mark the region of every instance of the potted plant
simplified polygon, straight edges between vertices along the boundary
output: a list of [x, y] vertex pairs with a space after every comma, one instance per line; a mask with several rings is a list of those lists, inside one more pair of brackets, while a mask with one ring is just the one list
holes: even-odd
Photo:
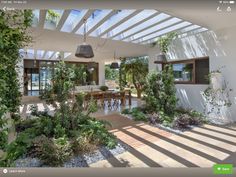
[[153, 47], [154, 46], [158, 45], [160, 49], [161, 53], [159, 55], [158, 53], [157, 59], [160, 61], [166, 62], [166, 53], [168, 52], [168, 48], [172, 41], [177, 35], [177, 33], [175, 32], [171, 32], [164, 36], [159, 38], [156, 42], [152, 43]]

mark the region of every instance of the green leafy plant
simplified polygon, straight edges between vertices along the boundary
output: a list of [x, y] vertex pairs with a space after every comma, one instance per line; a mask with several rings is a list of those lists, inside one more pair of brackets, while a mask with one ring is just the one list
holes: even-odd
[[171, 32], [164, 36], [159, 38], [156, 42], [152, 43], [153, 46], [156, 46], [158, 44], [159, 47], [162, 53], [166, 54], [168, 50], [168, 48], [172, 41], [177, 35], [177, 33], [175, 32]]
[[18, 110], [20, 103], [20, 97], [21, 95], [19, 91], [18, 69], [17, 64], [20, 60], [21, 56], [19, 52], [20, 49], [28, 45], [31, 41], [30, 33], [27, 30], [31, 25], [33, 15], [31, 10], [20, 10], [6, 11], [0, 10], [0, 27], [1, 31], [0, 38], [0, 57], [1, 55], [0, 64], [0, 124], [0, 146], [4, 151], [7, 147], [7, 138], [8, 134], [7, 125], [5, 114], [9, 112], [12, 119]]
[[61, 15], [53, 10], [49, 9], [47, 12], [48, 14], [46, 18], [46, 19], [52, 21], [50, 22], [55, 22], [60, 16]]
[[159, 113], [157, 112], [162, 111], [167, 115], [174, 115], [174, 114], [176, 107], [177, 99], [175, 93], [175, 89], [173, 71], [172, 67], [169, 65], [165, 65], [165, 67], [163, 71], [149, 74], [147, 78], [145, 90], [145, 96], [144, 98], [146, 102], [147, 108], [151, 113]]

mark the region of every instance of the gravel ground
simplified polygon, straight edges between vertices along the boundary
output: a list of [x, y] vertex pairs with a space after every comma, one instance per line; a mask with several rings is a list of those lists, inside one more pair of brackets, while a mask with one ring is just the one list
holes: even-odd
[[[105, 147], [101, 147], [97, 150], [91, 153], [78, 156], [72, 158], [68, 161], [63, 164], [63, 167], [69, 168], [74, 167], [87, 167], [91, 164], [101, 160], [107, 159], [110, 157], [115, 156], [119, 154], [123, 153], [128, 150], [129, 147], [126, 145], [120, 142], [119, 142], [117, 146], [113, 149], [109, 149]], [[15, 161], [15, 166], [18, 167], [48, 167], [41, 163], [39, 159], [27, 157], [28, 158], [22, 158]]]

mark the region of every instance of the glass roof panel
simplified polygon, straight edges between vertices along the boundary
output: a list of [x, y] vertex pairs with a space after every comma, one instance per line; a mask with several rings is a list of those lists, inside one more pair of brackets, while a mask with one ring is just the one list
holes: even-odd
[[128, 37], [129, 36], [138, 32], [150, 26], [160, 22], [168, 18], [169, 17], [171, 16], [163, 13], [162, 13], [138, 25], [123, 33], [112, 39], [117, 40], [121, 40]]
[[89, 10], [71, 10], [71, 11], [68, 17], [63, 25], [61, 29], [61, 31], [66, 32], [72, 32], [73, 30], [83, 18], [87, 12]]
[[54, 52], [52, 51], [47, 51], [47, 53], [46, 53], [44, 58], [47, 59], [51, 58], [51, 56], [52, 56]]
[[50, 58], [53, 59], [59, 59], [60, 55], [60, 52], [54, 52], [54, 55]]
[[144, 10], [142, 11], [133, 17], [128, 20], [124, 22], [120, 25], [115, 28], [107, 33], [107, 34], [103, 35], [106, 37], [111, 37], [116, 35], [123, 31], [124, 31], [128, 28], [142, 21], [143, 20], [144, 20], [154, 14], [158, 12], [155, 10]]
[[[96, 25], [109, 14], [112, 10], [95, 10], [92, 14], [87, 20], [86, 25], [86, 32], [88, 32], [90, 30]], [[81, 34], [81, 36], [84, 32], [84, 25], [82, 25], [78, 30], [76, 33], [77, 34]]]
[[142, 37], [143, 36], [149, 35], [150, 34], [156, 31], [158, 31], [166, 27], [170, 26], [179, 22], [182, 21], [181, 19], [177, 18], [173, 17], [175, 18], [172, 18], [166, 21], [145, 30], [144, 31], [131, 36], [131, 37], [124, 40], [124, 41], [128, 41], [135, 40]]
[[64, 54], [64, 58], [66, 58], [70, 56], [72, 54], [69, 52], [65, 52]]
[[43, 50], [37, 50], [37, 58], [42, 59], [43, 56], [45, 51]]
[[101, 25], [94, 31], [89, 35], [91, 36], [98, 36], [108, 29], [112, 27], [126, 17], [133, 13], [136, 10], [118, 10], [120, 11], [116, 11], [118, 12], [112, 16], [106, 21]]
[[189, 22], [184, 22], [180, 23], [176, 25], [169, 27], [165, 29], [152, 34], [142, 38], [138, 40], [140, 42], [145, 41], [150, 39], [155, 38], [157, 37], [165, 34], [176, 30], [182, 28], [186, 26], [191, 25], [191, 23]]
[[34, 49], [27, 49], [27, 57], [30, 58], [34, 58]]
[[64, 11], [62, 10], [57, 10], [49, 9], [46, 14], [46, 20], [45, 18], [44, 28], [47, 29], [53, 30], [56, 29], [57, 26], [59, 22]]
[[185, 28], [181, 30], [180, 29], [180, 33], [183, 33], [196, 29], [201, 27], [198, 25], [192, 25], [190, 26]]
[[35, 9], [34, 11], [33, 9], [33, 13], [32, 11], [33, 15], [32, 26], [35, 27], [38, 25], [39, 21], [39, 13], [40, 13], [39, 9]]

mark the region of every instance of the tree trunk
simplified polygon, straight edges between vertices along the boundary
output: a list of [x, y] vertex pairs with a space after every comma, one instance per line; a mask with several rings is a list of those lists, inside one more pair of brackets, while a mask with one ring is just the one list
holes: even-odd
[[142, 90], [136, 88], [137, 92], [137, 98], [141, 98], [141, 96]]

